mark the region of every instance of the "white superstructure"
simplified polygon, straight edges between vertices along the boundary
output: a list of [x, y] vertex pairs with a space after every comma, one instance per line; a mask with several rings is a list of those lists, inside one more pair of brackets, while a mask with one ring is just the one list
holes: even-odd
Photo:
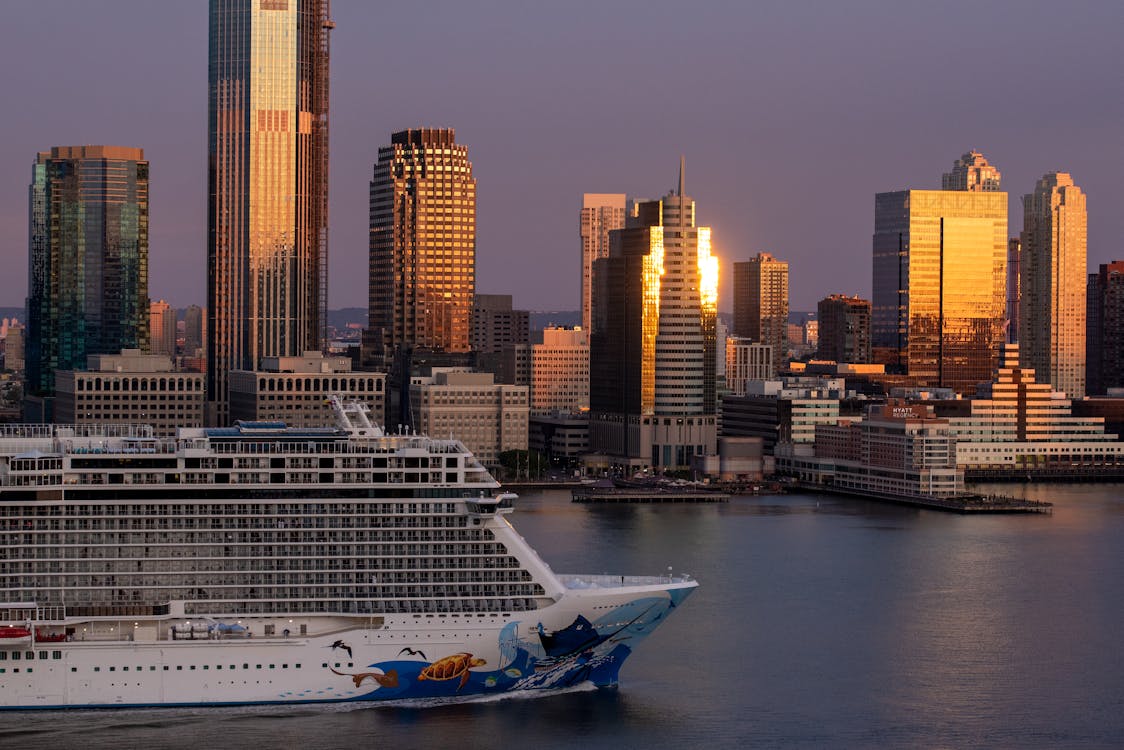
[[334, 402], [338, 427], [292, 430], [279, 423], [242, 423], [234, 428], [181, 430], [177, 439], [156, 439], [146, 427], [32, 425], [0, 427], [0, 708], [356, 700], [457, 695], [592, 681], [612, 685], [622, 659], [696, 584], [690, 579], [557, 576], [507, 523], [515, 496], [498, 493], [498, 485], [459, 441], [385, 434], [370, 422], [362, 405]]

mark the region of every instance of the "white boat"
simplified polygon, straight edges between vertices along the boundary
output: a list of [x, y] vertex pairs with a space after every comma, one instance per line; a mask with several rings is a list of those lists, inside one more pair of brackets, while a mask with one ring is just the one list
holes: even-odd
[[325, 429], [292, 429], [278, 423], [245, 423], [222, 429], [181, 429], [176, 439], [155, 439], [146, 427], [33, 425], [0, 426], [0, 628], [16, 637], [0, 639], [0, 709], [221, 705], [451, 698], [580, 684], [615, 685], [623, 659], [698, 585], [688, 576], [559, 575], [543, 562], [506, 520], [515, 503], [459, 441], [387, 434], [369, 422], [365, 406], [331, 398], [339, 424]]

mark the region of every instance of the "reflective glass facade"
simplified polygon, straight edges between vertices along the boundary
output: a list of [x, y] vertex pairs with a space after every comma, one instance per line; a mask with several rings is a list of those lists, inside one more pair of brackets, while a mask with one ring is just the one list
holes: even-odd
[[327, 0], [211, 0], [209, 74], [209, 205], [207, 334], [209, 422], [226, 423], [229, 370], [255, 370], [264, 356], [295, 356], [319, 348], [326, 337], [328, 125], [328, 33], [332, 27]]
[[908, 374], [921, 383], [974, 393], [976, 385], [990, 380], [998, 363], [999, 346], [1003, 343], [1006, 312], [1007, 194], [993, 191], [935, 191], [915, 190], [876, 194], [873, 248], [872, 340], [875, 359]]
[[472, 321], [475, 290], [476, 183], [465, 145], [456, 143], [454, 129], [424, 128], [393, 133], [390, 146], [380, 148], [370, 187], [370, 247], [369, 326], [365, 346], [376, 360], [404, 346], [438, 349], [447, 352], [469, 352], [472, 344]]
[[55, 370], [85, 370], [88, 355], [114, 353], [124, 348], [148, 348], [149, 342], [148, 257], [148, 197], [149, 167], [141, 149], [107, 146], [56, 147], [37, 156], [29, 192], [29, 249], [28, 338], [26, 348], [27, 392], [40, 397], [53, 394]]

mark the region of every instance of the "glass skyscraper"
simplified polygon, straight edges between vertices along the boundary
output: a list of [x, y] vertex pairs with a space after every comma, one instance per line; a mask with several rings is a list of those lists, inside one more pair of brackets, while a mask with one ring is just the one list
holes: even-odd
[[228, 420], [228, 373], [232, 370], [257, 370], [263, 357], [293, 356], [320, 348], [326, 338], [328, 141], [329, 8], [329, 0], [210, 0], [209, 46], [207, 391], [209, 424], [222, 424]]
[[[56, 147], [38, 154], [29, 191], [29, 243], [28, 334], [26, 348], [26, 391], [29, 396], [49, 398], [53, 393], [55, 370], [85, 370], [88, 355], [116, 353], [123, 348], [148, 348], [149, 338], [148, 263], [149, 165], [141, 149], [111, 146]], [[47, 418], [49, 410], [36, 415]]]

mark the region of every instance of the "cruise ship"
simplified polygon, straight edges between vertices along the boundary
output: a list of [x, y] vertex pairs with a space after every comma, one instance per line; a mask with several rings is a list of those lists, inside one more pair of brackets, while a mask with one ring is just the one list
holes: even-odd
[[554, 573], [508, 522], [515, 501], [459, 441], [387, 433], [371, 423], [365, 404], [331, 398], [336, 425], [300, 430], [275, 422], [242, 422], [231, 428], [181, 429], [175, 439], [159, 439], [146, 426], [18, 425], [0, 427], [0, 709], [274, 704], [467, 698], [510, 691], [559, 688], [584, 684], [615, 686], [624, 658], [698, 586], [689, 576], [567, 575]]

